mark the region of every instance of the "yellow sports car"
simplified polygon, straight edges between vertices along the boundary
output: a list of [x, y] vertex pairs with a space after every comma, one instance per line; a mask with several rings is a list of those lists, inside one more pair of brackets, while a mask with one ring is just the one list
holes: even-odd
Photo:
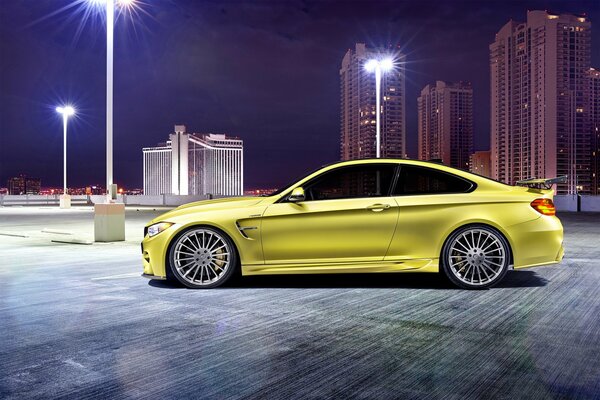
[[563, 229], [553, 206], [551, 185], [561, 178], [520, 181], [520, 186], [511, 186], [480, 176], [432, 162], [390, 159], [369, 159], [341, 162], [327, 166], [265, 197], [244, 197], [202, 201], [181, 206], [154, 219], [146, 227], [142, 245], [144, 276], [154, 279], [173, 279], [190, 288], [213, 288], [223, 284], [236, 273], [243, 275], [341, 273], [442, 272], [455, 284], [464, 288], [488, 288], [499, 282], [510, 268], [522, 268], [557, 263], [563, 258]]

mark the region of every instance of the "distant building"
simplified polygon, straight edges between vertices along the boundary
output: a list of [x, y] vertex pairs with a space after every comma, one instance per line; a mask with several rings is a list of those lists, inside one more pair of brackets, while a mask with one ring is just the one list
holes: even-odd
[[244, 195], [251, 196], [266, 196], [276, 191], [278, 189], [276, 188], [260, 188], [258, 189], [248, 189], [244, 191]]
[[428, 85], [424, 87], [418, 100], [418, 142], [419, 160], [441, 159], [444, 164], [465, 170], [469, 170], [469, 159], [472, 152], [473, 142], [473, 93], [471, 84], [466, 82], [452, 83], [437, 81], [435, 85]]
[[41, 181], [39, 178], [35, 178], [29, 177], [25, 175], [20, 175], [17, 177], [9, 178], [7, 184], [8, 194], [11, 195], [39, 194], [41, 189]]
[[475, 151], [471, 156], [470, 171], [477, 174], [488, 177], [491, 177], [491, 166], [490, 151]]
[[589, 85], [588, 80], [591, 52], [591, 24], [586, 15], [556, 14], [545, 11], [527, 11], [527, 22], [510, 21], [500, 29], [490, 47], [491, 85], [491, 154], [492, 176], [496, 179], [513, 185], [518, 180], [534, 177], [553, 177], [568, 174], [568, 182], [558, 185], [558, 194], [581, 192], [588, 195], [591, 191], [591, 133], [588, 114], [585, 110], [589, 103]]
[[[349, 160], [367, 158], [372, 158], [376, 156], [376, 110], [375, 79], [374, 74], [365, 71], [365, 63], [372, 58], [379, 58], [390, 53], [383, 49], [368, 49], [363, 43], [357, 43], [354, 49], [349, 49], [344, 56], [340, 70], [341, 100], [341, 160]], [[396, 64], [394, 70], [382, 73], [381, 90], [381, 156], [389, 158], [401, 158], [406, 156], [405, 129], [405, 70], [403, 63], [405, 56], [399, 53], [394, 53]]]
[[190, 194], [208, 194], [226, 196], [237, 196], [243, 194], [243, 141], [238, 138], [229, 137], [223, 134], [187, 134], [185, 125], [176, 125], [174, 133], [170, 134], [168, 141], [156, 147], [143, 148], [143, 178], [144, 194], [148, 195], [169, 194], [185, 195]]
[[592, 145], [592, 194], [596, 195], [600, 195], [600, 71], [591, 67], [588, 72], [589, 76], [590, 92], [590, 105], [589, 110], [591, 123]]

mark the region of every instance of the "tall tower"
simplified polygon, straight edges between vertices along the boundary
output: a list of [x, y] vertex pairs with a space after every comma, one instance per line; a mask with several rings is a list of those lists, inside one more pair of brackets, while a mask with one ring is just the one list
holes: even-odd
[[590, 104], [589, 108], [590, 120], [592, 151], [592, 194], [596, 195], [600, 195], [600, 71], [591, 67], [588, 72], [589, 76], [590, 96]]
[[418, 133], [419, 159], [425, 160], [434, 159], [441, 159], [444, 164], [457, 168], [468, 170], [473, 144], [473, 93], [471, 84], [466, 82], [452, 83], [437, 81], [435, 85], [428, 85], [421, 91], [421, 95], [418, 99]]
[[[364, 65], [370, 58], [380, 58], [384, 55], [389, 55], [389, 51], [383, 50], [367, 49], [366, 45], [358, 42], [354, 49], [349, 49], [343, 59], [340, 71], [341, 97], [341, 160], [347, 160], [376, 157], [376, 113], [375, 76], [365, 71]], [[405, 132], [405, 72], [404, 65], [405, 55], [395, 52], [393, 56], [395, 64], [394, 69], [383, 74], [381, 89], [381, 157], [392, 158], [402, 158], [406, 155]]]
[[585, 16], [550, 13], [546, 11], [528, 11], [526, 23], [510, 21], [496, 34], [495, 40], [490, 46], [491, 88], [491, 151], [492, 177], [513, 185], [517, 180], [533, 177], [551, 177], [568, 174], [568, 182], [558, 185], [558, 193], [591, 193], [591, 134], [588, 114], [585, 109], [589, 101], [589, 86], [587, 76], [590, 66], [590, 34], [591, 24]]

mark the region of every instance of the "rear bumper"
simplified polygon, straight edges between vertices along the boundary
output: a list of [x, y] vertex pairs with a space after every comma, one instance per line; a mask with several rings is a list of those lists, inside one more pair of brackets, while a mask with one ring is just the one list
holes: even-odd
[[559, 218], [552, 216], [541, 216], [540, 218], [510, 227], [511, 244], [513, 248], [514, 264], [515, 269], [546, 265], [557, 263], [561, 261], [564, 255], [563, 240], [563, 228]]

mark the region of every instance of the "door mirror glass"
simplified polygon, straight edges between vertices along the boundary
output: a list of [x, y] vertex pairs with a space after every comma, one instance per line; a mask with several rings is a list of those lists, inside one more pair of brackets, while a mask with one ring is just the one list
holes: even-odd
[[303, 188], [302, 187], [298, 187], [294, 189], [293, 189], [291, 193], [288, 198], [289, 201], [295, 203], [300, 202], [305, 200], [305, 193]]

